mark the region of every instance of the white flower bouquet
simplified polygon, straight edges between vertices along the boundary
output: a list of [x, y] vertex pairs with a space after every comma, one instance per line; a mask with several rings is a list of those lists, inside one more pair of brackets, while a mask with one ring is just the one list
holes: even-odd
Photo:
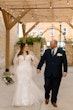
[[8, 75], [9, 74], [5, 75], [4, 74], [3, 79], [6, 85], [13, 84], [14, 82], [14, 80], [12, 78], [12, 74]]

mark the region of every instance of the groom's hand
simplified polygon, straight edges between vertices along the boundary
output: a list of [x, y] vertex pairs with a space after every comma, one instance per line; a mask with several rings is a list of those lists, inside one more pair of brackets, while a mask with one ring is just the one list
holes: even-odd
[[40, 69], [37, 69], [37, 70], [38, 75], [41, 71]]
[[67, 75], [67, 73], [65, 71], [63, 74], [63, 77], [66, 77]]

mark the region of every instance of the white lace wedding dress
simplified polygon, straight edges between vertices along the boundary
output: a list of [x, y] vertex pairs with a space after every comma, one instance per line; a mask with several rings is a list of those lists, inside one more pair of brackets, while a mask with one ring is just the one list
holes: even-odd
[[16, 59], [20, 62], [19, 63], [16, 68], [14, 72], [15, 72], [16, 77], [16, 81], [15, 92], [12, 104], [14, 106], [28, 106], [43, 100], [44, 98], [44, 92], [41, 91], [34, 82], [32, 78], [33, 75], [35, 71], [34, 71], [32, 63], [31, 65], [31, 60], [34, 60], [34, 57], [33, 56], [29, 54], [29, 56], [28, 54], [25, 58], [21, 55]]

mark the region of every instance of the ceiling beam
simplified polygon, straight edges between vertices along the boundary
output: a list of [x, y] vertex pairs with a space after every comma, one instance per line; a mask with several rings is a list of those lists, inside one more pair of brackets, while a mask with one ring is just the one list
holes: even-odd
[[[3, 15], [4, 21], [5, 22], [5, 26], [7, 29], [11, 29], [17, 22], [20, 22], [21, 18], [26, 15], [30, 10], [29, 8], [27, 11], [20, 13], [20, 16], [17, 16], [16, 18], [12, 17], [12, 15], [10, 15], [9, 13], [8, 14], [6, 10], [3, 9], [1, 9]], [[13, 19], [12, 18], [13, 18]], [[12, 20], [12, 21], [11, 21]]]
[[25, 34], [26, 37], [28, 33], [35, 27], [40, 23], [38, 22], [36, 22]]
[[52, 5], [53, 5], [52, 2], [53, 4], [52, 0], [50, 2], [50, 7], [52, 19], [54, 21], [55, 16], [54, 15], [54, 11]]
[[73, 7], [54, 7], [52, 6], [51, 8], [49, 7], [21, 7], [17, 8], [19, 7], [15, 8], [17, 7], [11, 8], [9, 9], [15, 10], [19, 10], [20, 8], [20, 10], [24, 9], [72, 9], [73, 11]]
[[68, 25], [72, 28], [73, 28], [73, 25], [69, 22], [67, 22]]
[[23, 43], [26, 43], [26, 39], [25, 32], [26, 28], [25, 24], [22, 24], [23, 36]]
[[29, 8], [26, 12], [23, 12], [19, 15], [21, 16], [16, 17], [12, 23], [11, 23], [9, 28], [11, 29], [16, 23], [20, 21], [20, 19], [26, 15], [30, 10]]
[[3, 16], [6, 29], [10, 28], [9, 27], [9, 16], [10, 16], [4, 9], [0, 10], [2, 11]]

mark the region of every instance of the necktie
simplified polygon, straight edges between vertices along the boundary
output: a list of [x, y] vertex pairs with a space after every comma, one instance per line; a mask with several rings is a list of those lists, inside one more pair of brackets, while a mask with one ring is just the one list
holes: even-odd
[[52, 49], [52, 56], [54, 56], [54, 49]]

